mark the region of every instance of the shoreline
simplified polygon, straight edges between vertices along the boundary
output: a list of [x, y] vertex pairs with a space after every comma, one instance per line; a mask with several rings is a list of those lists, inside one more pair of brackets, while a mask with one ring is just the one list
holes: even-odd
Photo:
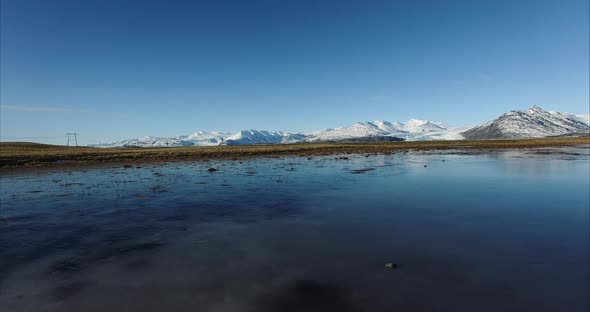
[[590, 137], [575, 137], [573, 138], [510, 139], [498, 140], [465, 140], [443, 141], [382, 142], [372, 143], [305, 143], [273, 145], [222, 146], [206, 147], [202, 146], [186, 147], [138, 148], [117, 148], [71, 147], [33, 143], [7, 142], [0, 142], [0, 171], [15, 170], [28, 168], [73, 167], [102, 164], [125, 164], [156, 163], [175, 161], [197, 161], [242, 159], [247, 158], [297, 156], [303, 157], [332, 155], [337, 154], [382, 154], [409, 151], [447, 150], [456, 149], [469, 151], [503, 149], [538, 148], [584, 145], [590, 149]]

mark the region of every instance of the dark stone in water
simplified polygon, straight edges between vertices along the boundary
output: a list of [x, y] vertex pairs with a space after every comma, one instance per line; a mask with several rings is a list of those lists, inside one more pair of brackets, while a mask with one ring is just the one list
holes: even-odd
[[210, 168], [206, 171], [210, 172], [214, 172], [219, 170], [215, 168], [214, 168]]
[[145, 259], [136, 259], [138, 260], [129, 261], [122, 265], [123, 268], [129, 271], [141, 270], [142, 269], [150, 267], [151, 263], [149, 260]]
[[146, 243], [142, 243], [120, 247], [118, 250], [119, 253], [129, 253], [133, 252], [151, 250], [160, 247], [162, 244], [158, 242], [144, 242]]
[[80, 259], [76, 258], [69, 258], [62, 260], [58, 261], [51, 265], [47, 273], [50, 274], [61, 274], [74, 272], [80, 270], [82, 266]]
[[152, 192], [157, 193], [161, 193], [166, 191], [160, 186], [158, 185], [150, 188]]
[[60, 286], [56, 287], [51, 291], [51, 295], [53, 299], [57, 301], [61, 301], [73, 297], [89, 286], [89, 282], [80, 281], [74, 282]]
[[131, 168], [134, 166], [130, 165], [123, 165], [123, 168]]
[[351, 300], [351, 291], [344, 287], [335, 284], [323, 283], [311, 280], [298, 280], [293, 283], [283, 290], [278, 293], [263, 297], [255, 311], [260, 312], [273, 312], [277, 311], [286, 312], [304, 311], [309, 312], [352, 312], [361, 311], [360, 306]]
[[146, 243], [141, 243], [108, 248], [99, 251], [89, 256], [87, 260], [89, 264], [97, 263], [103, 261], [109, 261], [114, 258], [127, 256], [132, 254], [144, 252], [156, 249], [162, 245], [162, 243], [156, 242], [144, 242]]
[[351, 170], [349, 171], [353, 174], [359, 174], [364, 173], [366, 172], [375, 170], [375, 168], [364, 168], [362, 169]]

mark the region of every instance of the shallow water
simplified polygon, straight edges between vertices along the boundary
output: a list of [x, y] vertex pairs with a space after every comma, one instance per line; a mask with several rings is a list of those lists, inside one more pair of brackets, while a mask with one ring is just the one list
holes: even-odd
[[[397, 153], [390, 155], [342, 155], [306, 158], [301, 157], [139, 165], [135, 167], [59, 169], [3, 174], [0, 181], [0, 293], [1, 311], [494, 311], [587, 311], [589, 307], [589, 254], [590, 158], [588, 148], [557, 148], [528, 150], [492, 151], [472, 155], [462, 151]], [[399, 264], [396, 270], [385, 269], [386, 262]]]

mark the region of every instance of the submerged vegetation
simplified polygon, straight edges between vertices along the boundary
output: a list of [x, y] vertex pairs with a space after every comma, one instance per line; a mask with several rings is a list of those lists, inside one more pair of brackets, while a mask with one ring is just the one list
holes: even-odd
[[405, 150], [484, 149], [527, 148], [570, 145], [590, 144], [590, 137], [575, 137], [571, 138], [554, 138], [503, 140], [465, 140], [441, 141], [387, 142], [355, 143], [311, 143], [268, 145], [198, 147], [146, 148], [113, 148], [71, 147], [33, 143], [11, 142], [0, 142], [0, 168], [12, 168], [57, 165], [88, 164], [94, 163], [168, 161], [177, 160], [206, 160], [210, 159], [255, 157], [298, 156], [306, 156], [348, 153], [387, 153]]

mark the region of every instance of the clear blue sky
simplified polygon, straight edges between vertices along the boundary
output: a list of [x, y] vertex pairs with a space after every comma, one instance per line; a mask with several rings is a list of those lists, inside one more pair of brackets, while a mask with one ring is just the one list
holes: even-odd
[[15, 137], [52, 137], [33, 141], [63, 143], [64, 132], [80, 131], [83, 144], [149, 135], [174, 136], [198, 131], [257, 129], [295, 131], [341, 126], [364, 120], [403, 121], [413, 117], [463, 125], [480, 124], [510, 109], [523, 109], [535, 104], [543, 108], [578, 113], [589, 113], [589, 0], [485, 1], [470, 0], [458, 1], [270, 1], [91, 1], [1, 0], [0, 78], [1, 132], [3, 142]]

